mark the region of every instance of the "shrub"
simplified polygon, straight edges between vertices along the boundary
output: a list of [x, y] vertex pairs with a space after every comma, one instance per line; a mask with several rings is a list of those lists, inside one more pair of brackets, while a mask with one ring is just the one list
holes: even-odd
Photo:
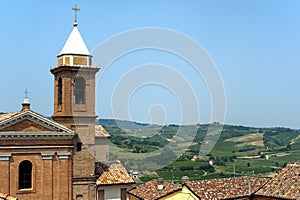
[[178, 169], [181, 171], [185, 171], [194, 170], [194, 167], [190, 166], [182, 166]]

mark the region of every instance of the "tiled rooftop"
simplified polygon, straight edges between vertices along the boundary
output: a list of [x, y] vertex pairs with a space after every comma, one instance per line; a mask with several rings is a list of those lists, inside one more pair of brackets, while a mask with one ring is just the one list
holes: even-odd
[[[250, 196], [249, 192], [248, 181], [249, 177], [244, 176], [244, 177], [231, 178], [215, 179], [196, 181], [190, 181], [184, 184], [190, 189], [190, 190], [202, 200], [215, 200], [235, 198], [242, 197]], [[251, 194], [255, 192], [265, 184], [268, 180], [269, 179], [251, 178], [250, 177], [251, 189]]]
[[129, 193], [130, 194], [141, 199], [148, 200], [153, 200], [158, 199], [174, 192], [181, 190], [181, 188], [182, 188], [180, 184], [173, 184], [166, 182], [163, 183], [163, 189], [158, 191], [157, 180], [152, 180], [150, 181], [138, 186], [137, 187], [130, 190]]
[[289, 164], [284, 168], [276, 175], [266, 184], [258, 191], [255, 194], [257, 195], [270, 197], [274, 197], [288, 199], [295, 199], [300, 200], [300, 164], [298, 163], [292, 163], [290, 164]]
[[95, 136], [98, 137], [104, 137], [109, 138], [111, 137], [109, 133], [104, 129], [102, 125], [95, 125]]
[[0, 122], [15, 115], [19, 114], [21, 112], [12, 112], [10, 113], [0, 114]]
[[103, 185], [122, 184], [132, 184], [135, 182], [134, 181], [125, 168], [120, 161], [109, 161], [105, 162], [97, 162], [95, 172], [97, 179], [96, 185]]

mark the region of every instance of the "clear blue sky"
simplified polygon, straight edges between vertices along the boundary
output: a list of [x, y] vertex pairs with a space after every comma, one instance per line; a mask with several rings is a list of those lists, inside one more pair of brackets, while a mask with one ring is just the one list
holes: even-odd
[[[111, 36], [131, 29], [147, 27], [157, 27], [175, 30], [192, 38], [204, 48], [216, 65], [222, 78], [226, 93], [226, 123], [264, 127], [277, 126], [300, 128], [300, 86], [299, 82], [300, 68], [300, 1], [296, 0], [283, 1], [279, 0], [238, 0], [214, 1], [190, 0], [186, 1], [172, 0], [89, 1], [77, 0], [76, 2], [80, 8], [79, 17], [79, 29], [88, 47], [91, 51], [99, 44]], [[1, 2], [0, 23], [1, 30], [0, 37], [1, 48], [0, 111], [7, 112], [19, 110], [24, 97], [23, 89], [28, 88], [30, 92], [29, 97], [33, 110], [47, 116], [51, 116], [53, 112], [53, 76], [48, 70], [56, 65], [56, 58], [68, 36], [72, 28], [73, 18], [72, 8], [76, 1], [49, 0], [45, 1], [35, 0], [22, 1], [11, 0]], [[194, 90], [199, 101], [200, 117], [200, 123], [210, 122], [210, 98], [203, 80], [195, 74], [189, 65], [177, 57], [163, 52], [146, 51], [129, 54], [119, 59], [98, 84], [97, 89], [97, 114], [103, 118], [111, 118], [110, 95], [114, 85], [124, 73], [140, 64], [152, 62], [164, 64], [173, 67], [187, 79]], [[148, 114], [151, 107], [153, 113], [157, 112], [161, 116], [166, 116], [166, 123], [176, 123], [179, 118], [176, 99], [167, 89], [155, 85], [151, 85], [138, 89], [130, 99], [129, 108], [133, 120], [145, 122], [150, 121]], [[156, 123], [165, 119], [151, 119]], [[160, 108], [165, 108], [165, 114]]]

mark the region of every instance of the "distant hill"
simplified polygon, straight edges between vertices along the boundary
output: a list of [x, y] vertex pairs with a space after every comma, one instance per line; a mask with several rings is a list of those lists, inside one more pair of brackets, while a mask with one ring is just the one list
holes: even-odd
[[140, 126], [144, 126], [142, 127], [148, 126], [152, 126], [149, 124], [145, 123], [141, 123], [129, 121], [123, 120], [107, 119], [98, 119], [98, 121], [97, 122], [102, 125], [107, 126], [118, 126], [128, 128], [136, 128]]
[[[224, 125], [223, 128], [222, 133], [220, 136], [219, 141], [225, 141], [230, 142], [241, 143], [246, 142], [247, 145], [261, 146], [265, 146], [267, 148], [278, 148], [283, 147], [290, 144], [292, 145], [298, 143], [300, 139], [299, 135], [300, 131], [292, 129], [279, 127], [269, 128], [259, 128], [242, 126], [230, 125]], [[123, 120], [107, 119], [98, 119], [97, 123], [102, 125], [111, 130], [112, 134], [121, 135], [123, 131], [125, 135], [126, 134], [137, 135], [138, 132], [142, 135], [139, 136], [148, 135], [146, 134], [142, 134], [144, 132], [154, 131], [163, 132], [166, 134], [168, 127], [177, 127], [177, 129], [182, 126], [176, 125], [165, 125], [165, 126], [149, 124]], [[205, 135], [206, 135], [209, 124], [205, 124], [199, 125], [188, 125], [193, 128], [197, 129], [197, 133], [194, 139], [199, 142], [204, 139]], [[243, 146], [242, 143], [237, 146]]]
[[[246, 175], [267, 176], [281, 169], [287, 162], [299, 160], [300, 156], [300, 131], [292, 129], [279, 127], [269, 128], [260, 128], [230, 125], [224, 125], [223, 129], [218, 141], [210, 153], [203, 158], [198, 156], [200, 148], [208, 130], [209, 124], [183, 126], [175, 125], [167, 125], [163, 126], [119, 120], [107, 119], [99, 119], [98, 123], [102, 125], [111, 135], [111, 142], [125, 151], [133, 153], [150, 153], [155, 151], [168, 145], [175, 148], [170, 150], [164, 155], [156, 155], [152, 159], [148, 159], [152, 163], [148, 163], [146, 158], [143, 162], [135, 161], [132, 157], [116, 155], [112, 151], [110, 157], [118, 159], [125, 163], [127, 168], [134, 169], [145, 169], [150, 165], [155, 166], [164, 163], [164, 159], [172, 156], [176, 156], [176, 149], [185, 150], [172, 165], [168, 165], [157, 171], [158, 175], [171, 180], [170, 170], [176, 171], [175, 175], [175, 179], [180, 180], [182, 175], [192, 176], [199, 174], [191, 179], [199, 179], [232, 176], [233, 168], [236, 175]], [[213, 167], [207, 164], [209, 159], [214, 161]]]

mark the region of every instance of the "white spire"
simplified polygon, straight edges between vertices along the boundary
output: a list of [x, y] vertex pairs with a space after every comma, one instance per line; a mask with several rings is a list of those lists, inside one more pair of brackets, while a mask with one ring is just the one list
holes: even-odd
[[70, 34], [59, 55], [70, 54], [75, 54], [90, 55], [90, 53], [86, 46], [86, 45], [77, 27], [77, 23], [75, 24], [74, 22], [74, 26], [72, 31]]

